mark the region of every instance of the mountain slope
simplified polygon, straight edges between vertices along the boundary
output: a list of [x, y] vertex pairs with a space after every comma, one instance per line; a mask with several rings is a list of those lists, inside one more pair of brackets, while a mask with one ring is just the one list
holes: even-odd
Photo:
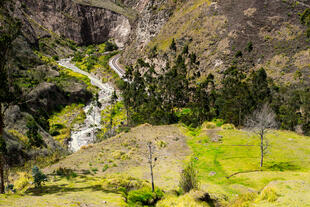
[[[262, 67], [266, 69], [269, 76], [275, 79], [279, 82], [287, 84], [299, 83], [300, 80], [309, 81], [309, 64], [307, 61], [309, 52], [307, 44], [308, 40], [306, 33], [307, 27], [301, 23], [299, 14], [308, 8], [307, 4], [301, 4], [296, 1], [276, 1], [244, 0], [232, 1], [220, 0], [216, 1], [200, 0], [190, 0], [176, 7], [171, 16], [166, 18], [166, 23], [157, 25], [150, 22], [152, 26], [156, 27], [154, 37], [150, 39], [145, 39], [142, 45], [133, 41], [123, 59], [127, 63], [132, 63], [140, 56], [147, 60], [149, 55], [156, 46], [159, 54], [158, 60], [151, 60], [159, 67], [164, 67], [166, 62], [172, 61], [164, 56], [170, 55], [169, 46], [174, 38], [179, 49], [176, 53], [180, 53], [185, 45], [189, 46], [190, 52], [194, 52], [197, 56], [200, 63], [199, 71], [206, 76], [210, 72], [219, 75], [228, 67], [232, 64], [237, 61], [239, 65], [249, 71], [258, 69]], [[136, 31], [136, 37], [139, 38], [138, 28]], [[237, 53], [241, 54], [242, 57], [236, 58]], [[145, 18], [141, 16], [140, 21], [142, 22]], [[138, 53], [131, 53], [136, 49]], [[154, 13], [153, 18], [158, 17]]]

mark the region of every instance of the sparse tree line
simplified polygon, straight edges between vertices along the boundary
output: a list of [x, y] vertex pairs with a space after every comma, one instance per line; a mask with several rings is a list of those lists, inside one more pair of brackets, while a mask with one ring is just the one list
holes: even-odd
[[[279, 123], [278, 126], [283, 129], [294, 130], [298, 129], [308, 136], [310, 132], [310, 87], [306, 85], [301, 81], [298, 85], [286, 86], [277, 85], [271, 78], [267, 77], [266, 71], [262, 68], [249, 74], [247, 73], [247, 69], [239, 67], [237, 64], [233, 64], [224, 71], [219, 85], [215, 85], [215, 79], [214, 75], [210, 73], [207, 77], [202, 77], [198, 70], [199, 62], [194, 52], [190, 54], [188, 46], [185, 46], [180, 54], [176, 55], [172, 65], [167, 64], [160, 72], [155, 72], [155, 66], [139, 59], [136, 65], [127, 67], [126, 76], [127, 82], [123, 82], [119, 84], [122, 91], [125, 105], [128, 112], [129, 123], [133, 125], [147, 122], [153, 124], [168, 124], [175, 123], [180, 121], [188, 125], [197, 126], [205, 121], [211, 120], [218, 117], [228, 123], [232, 123], [237, 126], [244, 126], [246, 117], [251, 114], [257, 109], [261, 108], [265, 102], [269, 104], [276, 115], [275, 119]], [[176, 47], [173, 40], [170, 47], [171, 53], [176, 53]]]

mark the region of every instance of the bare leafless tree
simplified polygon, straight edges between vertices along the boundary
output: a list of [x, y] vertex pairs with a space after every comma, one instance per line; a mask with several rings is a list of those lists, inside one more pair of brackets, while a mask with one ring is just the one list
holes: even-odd
[[152, 143], [151, 140], [149, 143], [148, 141], [148, 145], [147, 143], [149, 153], [147, 154], [149, 154], [148, 158], [148, 162], [150, 166], [151, 183], [152, 185], [152, 191], [153, 193], [155, 189], [153, 188], [155, 188], [154, 185], [153, 168], [155, 167], [155, 164], [157, 160], [156, 156], [153, 161], [153, 156], [155, 148]]
[[277, 124], [275, 119], [276, 115], [275, 114], [269, 105], [270, 104], [264, 104], [262, 107], [254, 111], [253, 114], [246, 118], [246, 122], [245, 124], [248, 129], [258, 135], [260, 139], [260, 148], [261, 156], [260, 167], [264, 166], [263, 165], [264, 156], [266, 153], [268, 146], [268, 142], [266, 138], [266, 135], [270, 129], [276, 128]]

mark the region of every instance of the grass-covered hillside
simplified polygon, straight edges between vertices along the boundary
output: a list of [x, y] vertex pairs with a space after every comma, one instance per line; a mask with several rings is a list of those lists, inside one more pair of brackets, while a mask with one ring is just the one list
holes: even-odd
[[[247, 131], [235, 129], [232, 125], [221, 125], [221, 123], [206, 123], [201, 127], [194, 129], [179, 125], [159, 126], [141, 125], [117, 136], [96, 144], [85, 147], [76, 153], [45, 169], [44, 172], [48, 174], [48, 181], [41, 188], [35, 188], [26, 182], [31, 179], [24, 175], [14, 182], [25, 182], [16, 194], [3, 196], [0, 202], [1, 206], [105, 206], [139, 206], [134, 200], [139, 197], [136, 201], [147, 195], [150, 188], [150, 176], [147, 158], [147, 142], [152, 141], [155, 148], [154, 155], [157, 159], [154, 170], [155, 185], [164, 192], [161, 194], [158, 189], [152, 198], [159, 199], [156, 206], [218, 206], [309, 206], [310, 172], [309, 166], [310, 138], [292, 132], [272, 130], [267, 136], [269, 143], [269, 150], [265, 157], [263, 169], [259, 167], [260, 154], [258, 137]], [[178, 186], [181, 169], [192, 159], [200, 181], [199, 190], [180, 195]], [[205, 191], [209, 194], [209, 199], [205, 198]]]

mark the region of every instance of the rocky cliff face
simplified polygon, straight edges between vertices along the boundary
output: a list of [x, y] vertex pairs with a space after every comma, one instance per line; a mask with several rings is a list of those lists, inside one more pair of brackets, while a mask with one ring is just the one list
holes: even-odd
[[[151, 41], [154, 38], [159, 34], [162, 28], [167, 22], [172, 15], [175, 9], [179, 7], [185, 0], [178, 1], [162, 0], [137, 0], [133, 2], [124, 0], [124, 3], [127, 4], [136, 10], [140, 14], [133, 28], [127, 45], [126, 50], [123, 55], [122, 62], [125, 64], [130, 64], [134, 63], [139, 56], [143, 56], [146, 47]], [[166, 38], [169, 39], [169, 37]]]
[[[111, 38], [115, 39], [117, 44], [122, 47], [127, 40], [131, 29], [131, 27], [128, 19], [120, 14], [111, 11], [106, 9], [77, 4], [71, 0], [48, 0], [44, 1], [38, 0], [25, 0], [27, 1], [16, 2], [23, 7], [25, 12], [21, 12], [23, 16], [25, 16], [28, 22], [23, 25], [39, 24], [48, 33], [52, 32], [75, 41], [80, 44], [90, 44], [101, 43]], [[37, 32], [36, 33], [37, 37], [43, 35]]]

